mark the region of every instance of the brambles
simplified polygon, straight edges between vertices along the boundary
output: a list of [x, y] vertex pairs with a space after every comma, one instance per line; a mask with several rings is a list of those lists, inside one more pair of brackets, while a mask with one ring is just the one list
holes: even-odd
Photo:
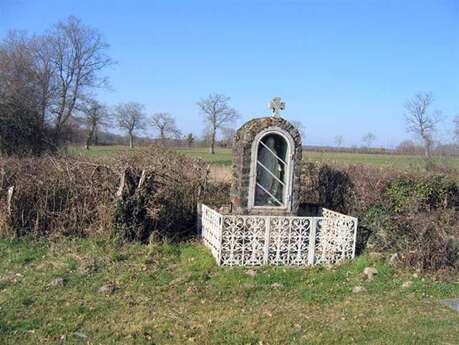
[[459, 219], [457, 211], [459, 207], [459, 188], [454, 178], [443, 174], [423, 174], [418, 172], [372, 167], [361, 165], [344, 166], [339, 168], [311, 163], [305, 163], [302, 175], [302, 201], [323, 206], [335, 208], [359, 218], [359, 227], [357, 241], [357, 252], [359, 253], [366, 248], [376, 251], [400, 252], [402, 264], [422, 270], [435, 271], [452, 268], [459, 263]]
[[[199, 160], [183, 157], [172, 152], [152, 147], [149, 151], [106, 160], [103, 165], [87, 159], [65, 156], [21, 159], [5, 158], [0, 163], [1, 179], [0, 206], [3, 211], [7, 209], [7, 189], [14, 185], [14, 193], [11, 200], [11, 213], [3, 212], [0, 224], [3, 234], [18, 236], [26, 235], [41, 236], [67, 235], [84, 236], [104, 233], [115, 234], [125, 240], [147, 240], [152, 232], [158, 232], [167, 237], [180, 238], [192, 232], [195, 222], [197, 200], [205, 195], [205, 164]], [[124, 182], [120, 189], [120, 177], [124, 175]]]

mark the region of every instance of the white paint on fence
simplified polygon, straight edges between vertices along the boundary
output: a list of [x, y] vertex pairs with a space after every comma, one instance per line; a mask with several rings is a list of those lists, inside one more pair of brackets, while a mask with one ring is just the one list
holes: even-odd
[[207, 206], [202, 204], [202, 235], [204, 243], [211, 251], [219, 265], [230, 266], [252, 266], [269, 265], [304, 266], [318, 264], [330, 265], [354, 258], [355, 252], [357, 225], [357, 218], [341, 214], [324, 208], [321, 217], [317, 217], [234, 215], [223, 215]]

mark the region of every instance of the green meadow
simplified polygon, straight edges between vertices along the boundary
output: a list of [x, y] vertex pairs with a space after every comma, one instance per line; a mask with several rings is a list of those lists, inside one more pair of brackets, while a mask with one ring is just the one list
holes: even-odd
[[[459, 296], [458, 282], [440, 282], [405, 271], [395, 270], [385, 264], [385, 260], [362, 256], [349, 263], [330, 269], [316, 267], [307, 269], [266, 267], [247, 274], [247, 268], [219, 268], [207, 249], [198, 243], [190, 242], [178, 245], [152, 243], [148, 245], [134, 244], [119, 244], [110, 240], [84, 239], [58, 239], [53, 241], [21, 240], [12, 241], [0, 240], [0, 344], [236, 344], [433, 344], [456, 344], [459, 337], [459, 314], [439, 303], [439, 299]], [[378, 273], [374, 281], [367, 281], [361, 273], [367, 265], [377, 267]], [[353, 286], [363, 286], [367, 291], [352, 293]], [[410, 288], [401, 287], [405, 281], [413, 281]], [[100, 290], [104, 285], [111, 289]]]
[[[425, 163], [422, 156], [408, 155], [356, 153], [320, 151], [304, 151], [303, 156], [303, 161], [323, 162], [337, 164], [367, 164], [373, 166], [381, 166], [394, 167], [400, 169], [418, 169], [423, 167]], [[189, 156], [201, 158], [217, 165], [230, 166], [232, 161], [232, 156], [231, 149], [217, 148], [215, 154], [210, 154], [208, 148], [200, 148], [177, 148], [176, 151]], [[127, 152], [132, 151], [126, 146], [115, 145], [117, 146], [96, 146], [86, 150], [82, 147], [72, 146], [67, 148], [67, 152], [71, 154], [78, 154], [96, 158], [113, 157], [123, 152]], [[455, 169], [459, 169], [459, 157], [435, 157], [434, 162], [444, 167]], [[148, 150], [148, 147], [138, 146], [131, 150], [138, 151]]]

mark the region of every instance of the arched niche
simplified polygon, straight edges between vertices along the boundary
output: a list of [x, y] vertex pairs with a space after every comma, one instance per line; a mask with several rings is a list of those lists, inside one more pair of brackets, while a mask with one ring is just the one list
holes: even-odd
[[233, 147], [233, 181], [231, 191], [231, 198], [234, 212], [244, 214], [264, 214], [275, 215], [296, 214], [299, 206], [299, 183], [302, 146], [300, 134], [294, 126], [284, 119], [277, 117], [266, 117], [249, 121], [237, 131]]

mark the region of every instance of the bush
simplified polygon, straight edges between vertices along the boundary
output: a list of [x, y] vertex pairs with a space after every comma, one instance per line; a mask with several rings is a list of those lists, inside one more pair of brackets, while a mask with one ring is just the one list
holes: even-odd
[[66, 157], [55, 158], [50, 156], [40, 158], [15, 159], [11, 158], [3, 159], [0, 163], [3, 178], [1, 198], [3, 210], [7, 208], [6, 201], [6, 189], [14, 185], [14, 193], [9, 206], [10, 211], [3, 227], [15, 236], [30, 234], [37, 236], [60, 234], [84, 235], [88, 232], [100, 231], [101, 220], [111, 218], [106, 214], [110, 209], [117, 183], [117, 175], [112, 169], [85, 160]]
[[22, 156], [31, 154], [38, 155], [45, 151], [49, 147], [46, 143], [47, 130], [43, 128], [38, 120], [39, 116], [36, 111], [28, 109], [22, 106], [18, 107], [13, 105], [1, 103], [0, 106], [0, 153], [7, 155], [18, 155]]
[[302, 193], [302, 198], [300, 202], [310, 204], [319, 204], [324, 207], [340, 212], [348, 212], [352, 200], [352, 196], [351, 192], [353, 187], [351, 180], [346, 172], [327, 165], [317, 165], [313, 163], [307, 163], [303, 165], [302, 174]]
[[6, 193], [9, 186], [14, 186], [14, 195], [10, 206], [11, 211], [4, 219], [0, 218], [0, 226], [11, 235], [18, 236], [29, 234], [36, 236], [69, 235], [83, 236], [102, 232], [115, 235], [126, 240], [146, 240], [154, 232], [177, 240], [192, 233], [196, 219], [196, 206], [198, 199], [206, 197], [205, 182], [205, 164], [201, 161], [178, 155], [172, 152], [153, 147], [147, 151], [134, 154], [129, 154], [105, 161], [103, 165], [87, 159], [65, 156], [21, 159], [7, 158], [0, 161], [0, 208], [7, 211]]
[[398, 252], [402, 255], [404, 264], [424, 270], [436, 271], [457, 265], [459, 243], [459, 222], [457, 210], [459, 206], [459, 192], [455, 177], [442, 174], [430, 174], [392, 169], [356, 165], [337, 167], [311, 163], [306, 163], [303, 170], [302, 183], [302, 202], [314, 203], [359, 217], [359, 225], [356, 248], [358, 254], [366, 248], [373, 251], [385, 251]]
[[421, 212], [441, 208], [449, 208], [459, 206], [458, 188], [455, 181], [443, 175], [429, 175], [431, 176], [414, 177], [416, 176], [403, 177], [398, 179], [389, 185], [386, 189], [386, 194], [389, 199], [390, 205], [394, 212], [407, 212], [416, 211]]
[[154, 232], [173, 240], [185, 238], [194, 232], [197, 212], [196, 207], [198, 201], [206, 195], [206, 165], [203, 161], [179, 155], [172, 151], [165, 150], [152, 146], [148, 151], [124, 157], [118, 165], [125, 177], [124, 183], [121, 189], [115, 215], [115, 230], [123, 238], [130, 240], [134, 239], [144, 241]]
[[416, 268], [422, 271], [436, 271], [454, 266], [458, 258], [457, 243], [459, 236], [457, 220], [447, 216], [446, 212], [427, 212], [412, 214], [396, 218], [394, 224], [399, 232], [403, 232], [405, 241], [401, 248], [402, 254], [402, 262], [407, 266]]

